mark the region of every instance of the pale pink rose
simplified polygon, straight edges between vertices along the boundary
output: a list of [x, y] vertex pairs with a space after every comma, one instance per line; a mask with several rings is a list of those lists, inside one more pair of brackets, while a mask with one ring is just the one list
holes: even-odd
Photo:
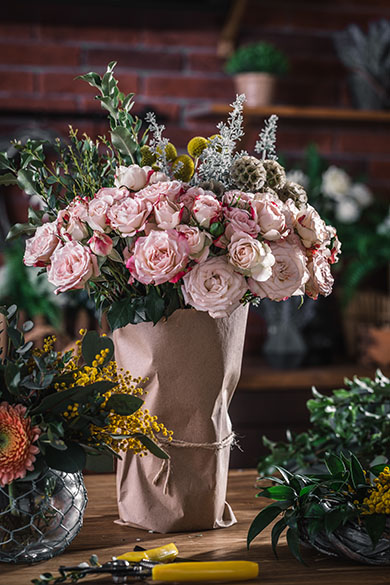
[[127, 167], [125, 166], [121, 166], [116, 170], [114, 183], [117, 188], [125, 187], [132, 191], [138, 191], [144, 187], [145, 187], [147, 183], [148, 175], [146, 171], [138, 165], [134, 164]]
[[200, 194], [195, 197], [194, 204], [192, 211], [193, 214], [200, 227], [209, 228], [211, 224], [220, 220], [222, 213], [222, 204], [211, 191], [204, 191], [203, 194]]
[[285, 237], [288, 235], [289, 231], [286, 225], [285, 215], [284, 215], [282, 206], [270, 198], [265, 197], [254, 201], [253, 206], [255, 210], [257, 223], [260, 229], [260, 233], [264, 239], [271, 241], [275, 241]]
[[88, 248], [75, 241], [70, 241], [61, 246], [56, 249], [51, 258], [51, 263], [47, 270], [49, 282], [57, 287], [55, 291], [56, 294], [73, 289], [80, 289], [84, 288], [86, 282], [91, 278], [99, 275], [99, 270], [96, 257], [91, 252]]
[[224, 193], [222, 200], [223, 204], [227, 206], [234, 207], [238, 207], [242, 208], [247, 209], [254, 199], [254, 194], [240, 191], [241, 190], [232, 190]]
[[170, 178], [164, 173], [160, 171], [155, 171], [152, 167], [148, 166], [143, 166], [142, 168], [147, 174], [147, 185], [151, 185], [160, 182], [165, 182], [170, 181]]
[[154, 206], [154, 215], [156, 223], [159, 229], [173, 229], [180, 223], [181, 219], [182, 211], [181, 212], [182, 207], [176, 204], [165, 197], [162, 197]]
[[27, 266], [44, 266], [48, 264], [53, 253], [60, 241], [57, 235], [57, 226], [55, 221], [50, 223], [45, 223], [37, 228], [34, 236], [26, 240], [26, 244], [24, 258], [24, 264]]
[[286, 225], [290, 232], [293, 232], [294, 228], [296, 224], [296, 218], [299, 212], [299, 211], [294, 202], [290, 197], [284, 203], [283, 210], [286, 222]]
[[93, 198], [89, 204], [87, 222], [90, 227], [94, 230], [103, 232], [109, 228], [107, 217], [107, 212], [112, 203], [109, 203], [104, 199]]
[[323, 254], [321, 248], [312, 254], [307, 265], [310, 277], [305, 286], [305, 291], [308, 296], [314, 299], [317, 299], [319, 294], [326, 296], [328, 296], [332, 291], [334, 280], [327, 257]]
[[240, 304], [240, 300], [248, 289], [247, 284], [244, 276], [236, 272], [228, 262], [225, 256], [208, 258], [205, 262], [197, 264], [192, 270], [183, 276], [183, 281], [182, 290], [185, 302], [189, 305], [200, 311], [206, 311], [214, 318], [225, 317], [232, 313]]
[[307, 269], [307, 259], [304, 251], [299, 243], [299, 239], [292, 234], [285, 239], [271, 244], [271, 250], [275, 258], [275, 263], [272, 268], [272, 274], [270, 278], [264, 282], [259, 282], [251, 278], [248, 280], [249, 288], [253, 293], [261, 298], [268, 298], [272, 300], [280, 301], [295, 295], [304, 294], [304, 286], [309, 277]]
[[328, 233], [326, 229], [326, 225], [316, 210], [311, 206], [307, 204], [306, 208], [299, 211], [296, 217], [295, 229], [302, 241], [303, 245], [307, 248], [311, 248], [323, 244], [328, 238]]
[[107, 209], [107, 218], [111, 227], [121, 233], [122, 237], [131, 236], [144, 229], [147, 219], [152, 210], [152, 205], [148, 201], [136, 198], [128, 198], [117, 202]]
[[154, 204], [161, 198], [159, 197], [165, 196], [172, 201], [176, 201], [180, 194], [184, 188], [182, 182], [177, 180], [172, 181], [161, 181], [146, 187], [137, 193], [136, 197], [150, 202]]
[[59, 235], [68, 240], [80, 241], [87, 237], [89, 233], [86, 223], [80, 219], [74, 214], [70, 212], [70, 208], [69, 207], [60, 211], [58, 214], [56, 222], [57, 226], [57, 231]]
[[336, 229], [332, 225], [327, 225], [326, 228], [328, 235], [328, 241], [324, 244], [323, 249], [323, 253], [327, 258], [327, 259], [330, 264], [336, 264], [339, 260], [339, 256], [341, 252], [341, 243], [337, 235]]
[[180, 273], [184, 270], [188, 262], [189, 248], [185, 237], [174, 230], [167, 230], [165, 231], [153, 231], [147, 236], [138, 238], [133, 249], [133, 254], [129, 259], [126, 264], [132, 276], [141, 283], [158, 285], [165, 282], [172, 281]]
[[131, 195], [126, 187], [118, 188], [102, 188], [95, 194], [94, 200], [96, 199], [104, 201], [109, 205], [111, 205], [115, 202], [120, 201]]
[[230, 240], [235, 232], [242, 232], [247, 233], [253, 237], [256, 238], [259, 233], [260, 229], [258, 225], [252, 208], [248, 211], [237, 207], [224, 207], [224, 214], [227, 224], [225, 235], [228, 240]]
[[88, 241], [91, 250], [95, 255], [100, 256], [108, 256], [111, 252], [113, 248], [113, 242], [110, 236], [104, 233], [97, 231], [93, 235]]
[[203, 231], [196, 227], [183, 224], [176, 226], [176, 230], [183, 234], [186, 239], [189, 246], [189, 257], [196, 260], [198, 262], [203, 262], [207, 257], [209, 253], [209, 249], [212, 243], [212, 239], [208, 232]]
[[252, 277], [255, 281], [265, 281], [272, 275], [272, 267], [275, 263], [275, 259], [268, 244], [259, 241], [248, 234], [236, 232], [234, 233], [228, 246], [229, 261], [235, 269], [246, 276]]
[[187, 209], [191, 211], [194, 205], [195, 198], [200, 195], [204, 195], [205, 191], [199, 187], [191, 187], [184, 191], [179, 195], [178, 200], [179, 203], [184, 205]]
[[80, 198], [81, 197], [77, 197], [68, 205], [67, 210], [71, 217], [80, 221], [85, 222], [88, 217], [88, 204], [85, 200]]

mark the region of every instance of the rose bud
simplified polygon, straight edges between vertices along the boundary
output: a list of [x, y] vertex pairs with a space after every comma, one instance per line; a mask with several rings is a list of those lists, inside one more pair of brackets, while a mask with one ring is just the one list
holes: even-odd
[[100, 232], [94, 232], [94, 235], [89, 239], [88, 243], [92, 252], [99, 256], [106, 256], [110, 254], [112, 250], [113, 246], [113, 242], [110, 236], [104, 233]]

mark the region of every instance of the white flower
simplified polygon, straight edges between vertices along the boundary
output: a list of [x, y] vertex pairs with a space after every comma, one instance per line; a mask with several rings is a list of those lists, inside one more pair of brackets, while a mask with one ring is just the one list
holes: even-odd
[[348, 194], [349, 196], [353, 197], [358, 204], [362, 207], [366, 207], [370, 205], [373, 201], [373, 196], [371, 191], [365, 184], [361, 183], [356, 183], [352, 185], [352, 186]]
[[197, 264], [192, 270], [183, 276], [183, 281], [182, 290], [185, 302], [200, 311], [206, 311], [214, 318], [225, 317], [232, 313], [240, 304], [240, 300], [248, 289], [247, 284], [244, 276], [235, 272], [232, 266], [227, 262], [226, 257], [212, 257], [202, 263]]
[[332, 165], [323, 173], [322, 178], [322, 184], [321, 188], [324, 195], [337, 200], [347, 194], [350, 189], [351, 185], [351, 180], [348, 174], [342, 169], [333, 165]]
[[307, 175], [301, 170], [299, 169], [295, 169], [297, 170], [291, 170], [286, 173], [286, 177], [287, 181], [293, 182], [298, 184], [302, 186], [305, 190], [307, 190], [309, 186], [309, 179]]
[[228, 247], [229, 261], [235, 269], [246, 276], [250, 276], [257, 281], [265, 281], [272, 275], [272, 267], [275, 262], [275, 259], [268, 244], [259, 241], [248, 234], [243, 232], [235, 232], [232, 237]]
[[335, 215], [337, 220], [342, 223], [349, 224], [356, 222], [360, 216], [361, 210], [359, 204], [353, 199], [349, 197], [346, 197], [337, 202], [335, 209]]

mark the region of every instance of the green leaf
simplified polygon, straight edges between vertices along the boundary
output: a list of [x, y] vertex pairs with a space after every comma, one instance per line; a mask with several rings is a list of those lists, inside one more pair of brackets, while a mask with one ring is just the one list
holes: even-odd
[[117, 393], [110, 396], [105, 406], [105, 410], [110, 411], [112, 410], [119, 415], [128, 416], [132, 415], [135, 412], [141, 407], [143, 403], [142, 399], [134, 395], [128, 394]]
[[26, 194], [31, 195], [40, 195], [36, 187], [36, 184], [33, 177], [33, 173], [31, 171], [24, 169], [19, 169], [17, 176], [17, 182], [19, 186]]
[[380, 538], [384, 531], [386, 527], [386, 523], [387, 517], [385, 514], [374, 514], [372, 515], [366, 515], [362, 516], [365, 527], [368, 534], [372, 542], [374, 549], [378, 543]]
[[49, 410], [54, 413], [60, 413], [64, 411], [68, 405], [77, 402], [81, 404], [89, 401], [95, 393], [103, 394], [115, 386], [115, 382], [104, 381], [100, 381], [84, 387], [76, 387], [49, 395], [43, 398], [41, 402], [30, 412], [33, 414], [42, 413]]
[[169, 455], [162, 449], [151, 439], [145, 435], [140, 433], [137, 433], [133, 435], [133, 437], [138, 439], [152, 454], [161, 459], [169, 459]]
[[86, 82], [93, 87], [100, 89], [101, 85], [101, 78], [98, 74], [93, 72], [89, 72], [89, 73], [79, 76], [75, 77], [76, 81], [78, 79], [82, 80]]
[[112, 304], [108, 311], [107, 316], [112, 331], [118, 328], [124, 327], [130, 323], [136, 324], [149, 321], [145, 305], [146, 301], [146, 297], [137, 297], [132, 299], [126, 298]]
[[282, 518], [273, 526], [271, 534], [272, 546], [273, 551], [276, 558], [278, 558], [277, 554], [276, 549], [280, 536], [287, 526], [287, 525], [284, 518]]
[[336, 509], [326, 513], [324, 519], [324, 524], [327, 534], [333, 533], [343, 522], [345, 518], [345, 514], [342, 510]]
[[107, 364], [112, 358], [114, 353], [114, 345], [112, 341], [109, 337], [105, 336], [100, 336], [97, 331], [88, 331], [84, 337], [82, 341], [82, 354], [85, 361], [88, 366], [92, 366], [92, 362], [96, 359], [96, 355], [100, 354], [102, 350], [108, 349], [109, 351], [104, 361], [103, 365]]
[[388, 463], [381, 463], [376, 465], [375, 465], [370, 468], [370, 471], [373, 475], [378, 476], [382, 471], [383, 473], [384, 468], [388, 466]]
[[209, 228], [210, 233], [213, 237], [217, 237], [221, 236], [224, 232], [224, 228], [225, 229], [222, 223], [220, 222], [215, 222], [210, 225], [210, 230]]
[[352, 482], [355, 489], [360, 485], [365, 485], [366, 483], [365, 477], [362, 466], [359, 461], [354, 454], [351, 454], [350, 465]]
[[7, 173], [3, 174], [0, 174], [0, 185], [6, 185], [17, 184], [17, 179], [15, 175], [11, 173]]
[[12, 226], [7, 235], [6, 240], [11, 240], [22, 235], [25, 235], [30, 236], [34, 234], [36, 230], [36, 227], [29, 225], [31, 224], [26, 223], [22, 224], [18, 223]]
[[9, 326], [8, 328], [7, 326], [7, 334], [10, 339], [11, 339], [13, 345], [17, 350], [23, 343], [23, 336], [21, 332], [15, 328]]
[[132, 161], [133, 155], [138, 148], [137, 142], [133, 139], [132, 135], [128, 129], [120, 126], [111, 131], [111, 140], [113, 145], [123, 157], [129, 157]]
[[343, 462], [340, 458], [333, 454], [331, 454], [326, 457], [325, 462], [326, 465], [329, 471], [332, 475], [337, 475], [337, 474], [345, 472], [345, 467]]
[[281, 508], [272, 504], [259, 512], [253, 521], [249, 529], [247, 537], [247, 546], [248, 550], [252, 541], [282, 512]]
[[8, 361], [5, 368], [5, 382], [9, 391], [13, 394], [18, 391], [19, 386], [21, 378], [21, 374], [19, 368], [14, 362]]
[[305, 564], [302, 558], [300, 552], [298, 529], [289, 528], [286, 536], [288, 545], [290, 550], [296, 559], [302, 563], [303, 564]]
[[80, 471], [85, 467], [86, 459], [86, 455], [82, 446], [74, 442], [67, 442], [66, 445], [67, 449], [61, 452], [47, 444], [46, 448], [45, 459], [49, 467], [58, 470], [66, 472], [73, 473]]
[[300, 498], [312, 492], [317, 486], [318, 485], [307, 485], [309, 486], [305, 486], [300, 490], [299, 494], [299, 498]]
[[277, 485], [264, 489], [260, 496], [265, 495], [263, 496], [269, 497], [275, 500], [293, 500], [296, 495], [295, 491], [291, 487], [283, 485]]
[[165, 306], [164, 301], [158, 293], [156, 288], [154, 286], [149, 289], [149, 292], [145, 300], [145, 306], [148, 318], [155, 324], [164, 316]]

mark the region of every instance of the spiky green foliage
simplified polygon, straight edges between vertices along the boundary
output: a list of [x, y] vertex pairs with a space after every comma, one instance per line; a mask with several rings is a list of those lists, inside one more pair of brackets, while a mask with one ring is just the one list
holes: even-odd
[[354, 88], [361, 107], [384, 108], [390, 107], [390, 20], [382, 20], [370, 23], [366, 34], [356, 25], [349, 26], [346, 30], [336, 33], [334, 37], [336, 49], [340, 59], [350, 70], [354, 77]]
[[390, 380], [378, 370], [374, 379], [353, 377], [353, 380], [345, 380], [345, 388], [334, 390], [330, 396], [321, 395], [314, 387], [312, 391], [313, 397], [306, 403], [310, 414], [311, 428], [306, 432], [297, 435], [287, 432], [287, 442], [274, 442], [263, 436], [263, 443], [270, 450], [269, 454], [261, 458], [258, 468], [260, 473], [269, 474], [273, 472], [276, 466], [283, 466], [296, 471], [304, 471], [317, 466], [326, 452], [351, 451], [368, 466], [376, 456], [390, 456]]
[[248, 72], [261, 72], [278, 75], [286, 74], [288, 67], [288, 59], [282, 52], [271, 44], [264, 42], [241, 46], [230, 58], [227, 62], [225, 69], [227, 73], [232, 74]]

